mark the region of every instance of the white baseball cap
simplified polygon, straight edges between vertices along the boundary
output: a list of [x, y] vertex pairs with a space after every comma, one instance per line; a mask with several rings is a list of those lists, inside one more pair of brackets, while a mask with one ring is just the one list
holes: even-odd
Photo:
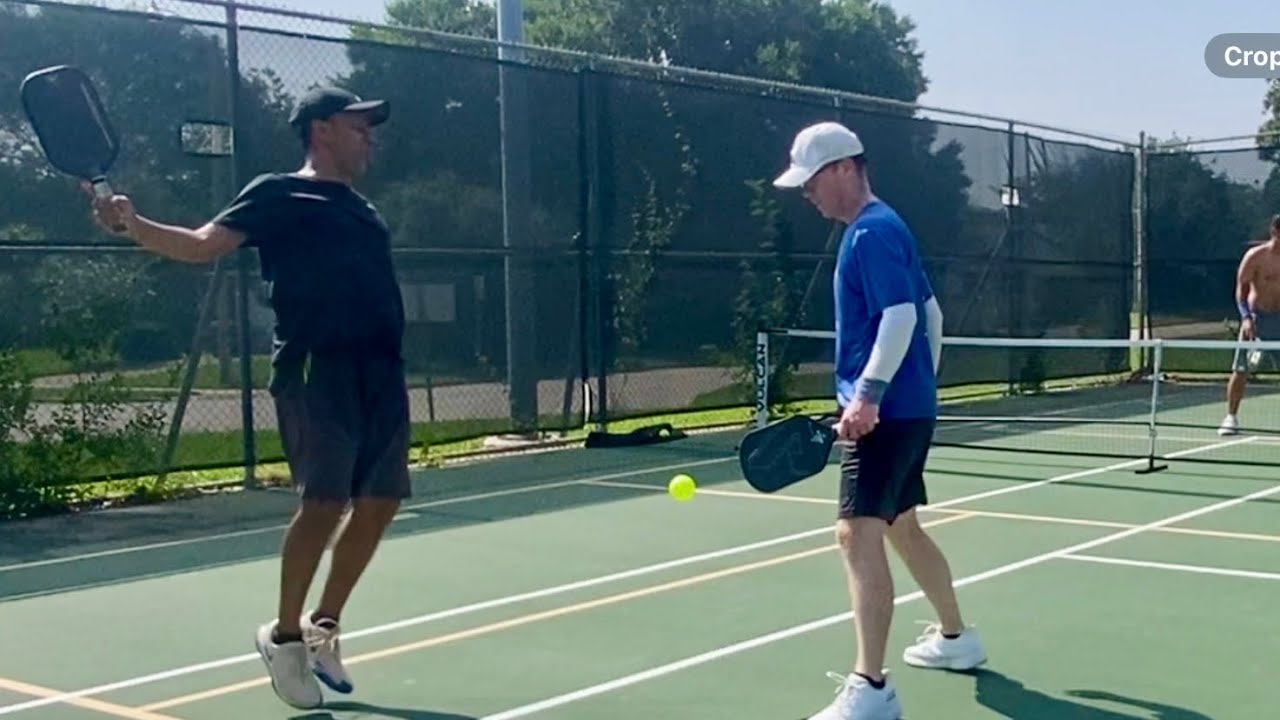
[[785, 188], [800, 187], [822, 168], [831, 162], [864, 154], [864, 147], [856, 134], [841, 124], [834, 122], [821, 122], [805, 128], [797, 134], [790, 152], [791, 166], [773, 181], [775, 186]]

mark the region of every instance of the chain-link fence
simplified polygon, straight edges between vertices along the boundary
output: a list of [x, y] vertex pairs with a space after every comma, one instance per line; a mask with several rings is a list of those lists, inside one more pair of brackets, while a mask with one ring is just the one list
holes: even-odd
[[[0, 340], [32, 380], [30, 414], [43, 417], [78, 404], [67, 389], [89, 375], [115, 390], [98, 421], [131, 431], [128, 457], [116, 465], [130, 471], [257, 463], [281, 458], [267, 380], [272, 319], [250, 250], [207, 268], [157, 260], [96, 231], [73, 182], [48, 170], [19, 112], [16, 88], [27, 71], [68, 62], [89, 70], [123, 139], [114, 181], [150, 218], [200, 225], [257, 173], [297, 168], [303, 151], [284, 122], [297, 96], [316, 83], [334, 83], [393, 102], [393, 120], [381, 129], [375, 165], [360, 187], [388, 220], [408, 318], [406, 346], [416, 442], [436, 444], [511, 432], [576, 430], [629, 418], [694, 413], [707, 424], [750, 416], [754, 338], [758, 326], [830, 327], [830, 279], [838, 234], [798, 196], [771, 188], [796, 129], [820, 119], [840, 119], [857, 129], [869, 147], [874, 187], [916, 229], [952, 335], [1124, 337], [1142, 303], [1134, 289], [1136, 145], [1007, 121], [921, 112], [903, 103], [581, 54], [525, 48], [519, 60], [499, 60], [496, 43], [208, 0], [83, 5], [45, 0], [0, 0], [0, 141], [0, 184], [8, 201], [0, 210], [0, 295], [10, 311], [0, 321]], [[219, 156], [183, 146], [182, 128], [233, 127], [234, 154]], [[1151, 286], [1152, 305], [1188, 299]], [[1158, 157], [1152, 156], [1147, 192], [1155, 199]], [[1183, 258], [1151, 248], [1152, 264]]]

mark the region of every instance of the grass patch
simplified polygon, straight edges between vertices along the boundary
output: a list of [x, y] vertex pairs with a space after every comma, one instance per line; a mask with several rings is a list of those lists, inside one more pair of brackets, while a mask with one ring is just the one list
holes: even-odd
[[32, 377], [51, 375], [70, 374], [75, 372], [75, 368], [72, 363], [64, 359], [55, 351], [51, 349], [42, 348], [38, 349], [26, 349], [14, 351], [14, 355], [26, 374]]
[[[205, 390], [226, 389], [237, 389], [242, 388], [240, 362], [238, 357], [233, 357], [229, 365], [225, 383], [220, 362], [215, 356], [204, 355], [201, 359], [196, 372], [193, 388]], [[124, 376], [124, 383], [130, 387], [151, 388], [180, 388], [186, 372], [186, 359], [175, 361], [162, 368], [144, 371], [130, 372]], [[271, 364], [269, 356], [254, 356], [251, 360], [251, 377], [254, 389], [265, 389], [269, 383], [271, 371]]]

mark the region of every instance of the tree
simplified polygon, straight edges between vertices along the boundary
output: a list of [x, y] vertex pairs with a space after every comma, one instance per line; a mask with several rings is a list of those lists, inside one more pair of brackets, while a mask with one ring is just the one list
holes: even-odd
[[1263, 100], [1263, 110], [1271, 115], [1259, 126], [1257, 144], [1262, 148], [1261, 155], [1264, 159], [1275, 161], [1280, 160], [1280, 133], [1280, 78], [1275, 78], [1269, 84]]
[[[226, 180], [231, 162], [187, 157], [179, 146], [179, 127], [185, 119], [229, 118], [228, 64], [222, 35], [186, 24], [75, 7], [0, 5], [0, 85], [16, 89], [26, 73], [51, 64], [70, 63], [84, 68], [93, 79], [120, 140], [121, 152], [112, 173], [113, 185], [131, 195], [141, 212], [174, 223], [201, 223], [232, 196]], [[7, 200], [0, 208], [0, 243], [91, 244], [108, 240], [90, 219], [85, 198], [74, 180], [55, 172], [44, 159], [20, 106], [18, 92], [0, 93], [0, 194]], [[123, 263], [150, 276], [138, 291], [152, 294], [146, 321], [159, 353], [175, 356], [188, 346], [203, 283], [192, 280], [202, 271], [136, 255]], [[267, 73], [245, 74], [241, 86], [244, 99], [238, 132], [245, 141], [246, 172], [279, 169], [283, 162], [295, 162], [300, 151], [285, 122], [291, 102], [277, 79]], [[80, 255], [81, 263], [109, 264], [109, 257]], [[20, 280], [9, 288], [18, 299], [27, 291]]]
[[[0, 43], [6, 60], [0, 64], [0, 84], [16, 89], [25, 73], [47, 65], [69, 63], [85, 68], [93, 79], [120, 138], [121, 153], [113, 173], [114, 183], [129, 192], [143, 211], [173, 222], [193, 222], [205, 219], [212, 208], [229, 199], [226, 188], [217, 183], [218, 162], [185, 157], [178, 143], [178, 128], [186, 118], [228, 117], [229, 105], [227, 62], [222, 36], [189, 25], [71, 7], [48, 6], [37, 9], [11, 4], [0, 6]], [[39, 228], [46, 241], [84, 241], [101, 237], [89, 219], [74, 181], [58, 175], [45, 164], [14, 92], [0, 94], [0, 146], [4, 159], [0, 180], [14, 182], [18, 196], [33, 202], [7, 203], [0, 228], [17, 223]], [[248, 74], [243, 80], [244, 106], [241, 133], [249, 139], [250, 166], [276, 165], [289, 101], [275, 78], [265, 74]], [[296, 142], [284, 145], [296, 157]]]
[[[120, 138], [121, 153], [111, 175], [114, 186], [132, 196], [142, 213], [168, 222], [198, 224], [231, 199], [230, 160], [193, 159], [181, 151], [178, 128], [187, 119], [230, 119], [229, 77], [224, 33], [187, 23], [90, 7], [4, 3], [0, 5], [0, 84], [13, 91], [0, 94], [0, 227], [0, 244], [8, 246], [0, 279], [0, 303], [6, 318], [0, 322], [0, 516], [55, 504], [59, 492], [50, 484], [154, 471], [166, 416], [163, 405], [142, 402], [117, 372], [122, 361], [174, 360], [190, 346], [197, 308], [207, 288], [207, 269], [160, 260], [141, 251], [122, 251], [91, 222], [86, 199], [74, 180], [53, 171], [43, 156], [20, 106], [17, 88], [27, 72], [65, 62], [83, 67], [94, 81]], [[300, 158], [300, 148], [285, 124], [291, 101], [271, 73], [243, 73], [238, 133], [243, 142], [245, 173], [278, 170]], [[71, 374], [53, 390], [30, 393], [31, 375]], [[48, 246], [103, 246], [103, 252], [61, 252]]]
[[[646, 0], [526, 0], [526, 43], [648, 63], [588, 62], [570, 55], [534, 51], [519, 72], [530, 91], [532, 199], [544, 222], [534, 244], [568, 249], [581, 224], [579, 74], [588, 64], [589, 111], [598, 131], [600, 235], [590, 240], [607, 248], [603, 286], [612, 345], [604, 372], [662, 365], [705, 365], [712, 354], [750, 362], [734, 349], [759, 321], [817, 326], [830, 321], [831, 229], [794, 193], [779, 193], [767, 184], [783, 165], [791, 139], [802, 126], [821, 119], [844, 119], [862, 135], [871, 151], [876, 190], [905, 214], [927, 250], [941, 253], [963, 241], [968, 182], [959, 142], [938, 143], [939, 126], [893, 104], [850, 101], [834, 108], [829, 95], [797, 91], [796, 83], [912, 102], [927, 88], [910, 21], [869, 0], [708, 0], [696, 3]], [[459, 222], [458, 211], [407, 199], [448, 179], [483, 196], [500, 189], [499, 78], [492, 45], [412, 32], [415, 27], [487, 40], [497, 37], [493, 4], [471, 0], [391, 0], [386, 8], [389, 22], [406, 30], [359, 31], [348, 53], [354, 70], [346, 80], [363, 94], [391, 96], [401, 122], [386, 130], [371, 193], [397, 197], [397, 211], [425, 217], [397, 225], [398, 243], [467, 249], [498, 247], [502, 241], [492, 222]], [[566, 305], [565, 275], [550, 273], [541, 281], [552, 308]], [[563, 369], [563, 348], [548, 346], [545, 360]], [[554, 322], [540, 301], [536, 323]], [[675, 66], [724, 74], [666, 72]], [[778, 81], [767, 86], [726, 74]]]
[[[910, 35], [915, 25], [886, 5], [866, 0], [707, 0], [695, 3], [666, 0], [526, 0], [526, 38], [530, 44], [650, 61], [719, 72], [761, 77], [909, 101], [915, 100], [928, 88], [921, 67], [922, 56]], [[492, 4], [469, 0], [391, 0], [386, 7], [390, 24], [496, 39], [496, 16]]]

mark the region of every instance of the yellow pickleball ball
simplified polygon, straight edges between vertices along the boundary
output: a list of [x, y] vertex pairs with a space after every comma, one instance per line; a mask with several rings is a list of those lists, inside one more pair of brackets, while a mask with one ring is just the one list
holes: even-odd
[[682, 502], [692, 499], [696, 492], [696, 484], [693, 478], [686, 474], [679, 474], [672, 478], [668, 486], [668, 493], [675, 499]]

